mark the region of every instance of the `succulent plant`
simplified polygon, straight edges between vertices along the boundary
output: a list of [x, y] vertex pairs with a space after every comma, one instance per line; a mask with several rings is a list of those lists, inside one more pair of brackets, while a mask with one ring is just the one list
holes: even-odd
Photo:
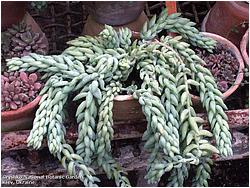
[[15, 110], [27, 104], [33, 100], [34, 99], [35, 99], [43, 84], [38, 81], [38, 76], [36, 73], [28, 74], [24, 72], [4, 72], [1, 76], [1, 98], [2, 106], [1, 111]]
[[[165, 9], [158, 18], [154, 15], [150, 21], [145, 23], [140, 34], [141, 38], [132, 42], [132, 30], [124, 29], [117, 32], [109, 25], [97, 37], [81, 36], [67, 43], [71, 45], [60, 55], [45, 56], [32, 53], [27, 56], [8, 60], [7, 64], [9, 71], [39, 71], [47, 81], [40, 94], [42, 97], [33, 123], [33, 127], [27, 140], [28, 146], [38, 149], [42, 146], [43, 138], [47, 138], [48, 147], [51, 153], [60, 160], [62, 165], [70, 175], [78, 176], [85, 186], [89, 187], [96, 186], [99, 181], [92, 167], [101, 167], [110, 179], [114, 179], [117, 186], [131, 186], [122, 168], [112, 155], [111, 141], [114, 135], [113, 122], [113, 98], [126, 89], [123, 84], [134, 70], [138, 73], [141, 82], [137, 87], [129, 87], [128, 91], [133, 93], [133, 97], [139, 101], [147, 121], [147, 128], [142, 137], [145, 142], [145, 148], [150, 154], [148, 161], [147, 173], [145, 177], [149, 183], [157, 183], [165, 172], [171, 172], [168, 181], [169, 186], [183, 186], [191, 168], [196, 173], [193, 177], [192, 186], [208, 186], [208, 180], [211, 172], [212, 156], [216, 153], [222, 156], [229, 156], [233, 155], [232, 146], [232, 138], [227, 121], [228, 117], [225, 112], [227, 108], [222, 99], [222, 94], [218, 89], [211, 72], [204, 66], [205, 62], [195, 54], [188, 43], [182, 40], [189, 41], [192, 45], [212, 51], [217, 42], [204, 36], [194, 27], [194, 23], [185, 18], [181, 18], [179, 13], [168, 15]], [[71, 93], [77, 93], [73, 100], [79, 102], [75, 115], [78, 126], [78, 137], [75, 144], [75, 149], [67, 143], [64, 122], [66, 118], [65, 107]], [[192, 104], [190, 90], [191, 86], [195, 86], [198, 92], [202, 103], [208, 114], [208, 121], [211, 126], [211, 132], [203, 128], [204, 119], [197, 116]], [[163, 36], [157, 41], [152, 41], [161, 31], [180, 33], [177, 37]], [[216, 147], [210, 144], [210, 139], [214, 135]]]
[[[5, 40], [6, 42], [3, 43], [2, 46], [4, 45], [5, 47], [5, 51], [3, 51], [3, 57], [6, 59], [14, 57], [21, 57], [29, 54], [34, 52], [38, 54], [45, 55], [47, 50], [47, 46], [43, 43], [43, 40], [45, 36], [45, 34], [36, 33], [31, 30], [31, 26], [29, 26], [23, 22], [18, 23], [20, 24], [14, 25], [5, 32], [3, 34], [9, 38], [9, 40]], [[6, 45], [7, 41], [9, 42], [8, 45], [7, 43]]]
[[207, 52], [207, 51], [196, 48], [195, 51], [196, 51], [198, 56], [202, 58], [206, 63], [206, 67], [210, 70], [216, 81], [219, 89], [220, 91], [224, 92], [228, 90], [230, 86], [234, 84], [238, 72], [239, 66], [238, 68], [238, 63], [236, 57], [227, 49], [223, 46], [223, 45], [219, 44], [215, 47], [213, 54]]

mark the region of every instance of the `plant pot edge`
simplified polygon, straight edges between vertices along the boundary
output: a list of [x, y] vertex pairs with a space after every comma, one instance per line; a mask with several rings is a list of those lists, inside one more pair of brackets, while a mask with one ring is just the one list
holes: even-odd
[[242, 38], [240, 45], [240, 50], [243, 58], [246, 65], [247, 66], [249, 66], [249, 55], [247, 54], [247, 50], [246, 46], [247, 48], [247, 43], [249, 43], [249, 29], [248, 29]]
[[[27, 125], [27, 122], [33, 121], [34, 117], [34, 114], [39, 103], [41, 98], [42, 97], [38, 95], [35, 99], [26, 105], [16, 110], [6, 111], [1, 112], [1, 131], [4, 132], [9, 131], [22, 130], [28, 128], [26, 127], [30, 127], [30, 125]], [[25, 122], [26, 124], [23, 123]], [[21, 126], [23, 127], [18, 127]]]
[[[205, 36], [210, 37], [219, 42], [223, 41], [221, 42], [224, 44], [226, 43], [228, 48], [230, 45], [230, 50], [235, 56], [238, 61], [239, 65], [238, 75], [237, 76], [234, 83], [227, 91], [223, 93], [222, 99], [224, 100], [230, 96], [230, 95], [236, 91], [240, 84], [243, 79], [243, 76], [244, 62], [241, 55], [240, 51], [238, 49], [232, 42], [225, 38], [219, 35], [213, 33], [205, 32], [200, 32]], [[200, 98], [199, 96], [191, 95], [192, 100], [195, 104], [199, 104], [201, 103]], [[215, 39], [219, 39], [221, 41], [219, 41]]]

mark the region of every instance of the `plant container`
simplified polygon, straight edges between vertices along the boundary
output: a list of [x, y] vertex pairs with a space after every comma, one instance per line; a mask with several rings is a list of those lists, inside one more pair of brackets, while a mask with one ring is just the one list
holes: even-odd
[[238, 47], [240, 46], [240, 42], [242, 37], [246, 31], [248, 27], [249, 17], [249, 5], [247, 2], [243, 1], [219, 1], [215, 3], [215, 4], [203, 20], [201, 29], [203, 32], [207, 32], [214, 33], [226, 38], [232, 42]]
[[249, 28], [244, 35], [241, 41], [240, 46], [241, 53], [246, 65], [247, 65], [248, 68], [249, 66], [249, 57], [248, 53], [249, 49]]
[[[223, 100], [224, 100], [234, 93], [240, 85], [241, 81], [242, 83], [243, 78], [244, 62], [240, 53], [237, 47], [231, 42], [227, 39], [223, 37], [212, 33], [202, 32], [203, 35], [207, 37], [209, 37], [215, 40], [219, 43], [223, 45], [224, 47], [228, 48], [229, 51], [233, 53], [236, 58], [238, 63], [238, 73], [234, 83], [227, 91], [223, 93]], [[192, 100], [194, 104], [201, 104], [200, 97], [193, 95], [192, 96]]]
[[[84, 26], [83, 33], [84, 35], [97, 36], [104, 28], [104, 24], [101, 24], [97, 22], [89, 15], [86, 22]], [[148, 19], [145, 13], [143, 12], [142, 12], [137, 19], [132, 22], [131, 22], [127, 24], [118, 26], [114, 26], [113, 28], [118, 31], [120, 29], [118, 28], [126, 27], [132, 30], [132, 31], [139, 32], [143, 26], [143, 25]]]
[[89, 15], [84, 26], [83, 33], [85, 35], [95, 36], [99, 34], [104, 28], [105, 24], [110, 25], [112, 25], [115, 30], [119, 30], [119, 28], [126, 27], [133, 31], [138, 32], [140, 31], [143, 26], [143, 25], [148, 19], [146, 15], [143, 10], [145, 5], [145, 2], [87, 2], [86, 5]]
[[89, 13], [94, 20], [99, 23], [114, 26], [124, 25], [129, 23], [132, 22], [137, 19], [143, 10], [145, 5], [145, 2], [141, 1], [108, 1], [106, 2], [86, 2], [86, 6]]
[[38, 107], [39, 102], [41, 98], [40, 96], [37, 96], [35, 99], [26, 105], [16, 110], [6, 111], [2, 111], [1, 114], [1, 131], [3, 132], [7, 132], [21, 130], [27, 130], [32, 128], [33, 121], [35, 117], [35, 112]]
[[[35, 33], [45, 34], [42, 31], [40, 27], [33, 18], [27, 11], [26, 13], [27, 7], [27, 2], [21, 2], [12, 1], [14, 2], [9, 1], [7, 2], [1, 2], [2, 7], [1, 10], [2, 11], [1, 16], [2, 16], [1, 23], [1, 27], [2, 31], [4, 31], [13, 26], [11, 25], [15, 25], [22, 21], [28, 25], [31, 26], [31, 30]], [[49, 49], [49, 45], [48, 40], [45, 35], [44, 36], [41, 43], [43, 43], [47, 46], [46, 53], [48, 53]]]

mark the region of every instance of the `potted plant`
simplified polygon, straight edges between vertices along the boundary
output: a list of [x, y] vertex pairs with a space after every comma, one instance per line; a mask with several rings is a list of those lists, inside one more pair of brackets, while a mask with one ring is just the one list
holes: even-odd
[[4, 132], [10, 131], [30, 129], [32, 126], [33, 118], [34, 120], [35, 111], [38, 106], [40, 100], [40, 96], [37, 95], [43, 85], [38, 81], [38, 77], [36, 73], [28, 74], [24, 72], [4, 72], [1, 76], [1, 105], [2, 103], [1, 112], [1, 131]]
[[249, 54], [248, 56], [249, 48], [249, 29], [248, 29], [242, 38], [240, 45], [240, 49], [241, 53], [246, 65], [249, 66]]
[[134, 31], [139, 32], [142, 27], [143, 23], [147, 20], [147, 17], [144, 12], [145, 2], [141, 1], [132, 1], [126, 2], [118, 1], [115, 1], [111, 2], [84, 2], [83, 5], [86, 6], [87, 12], [88, 10], [89, 15], [85, 24], [83, 33], [87, 35], [95, 36], [99, 34], [104, 28], [104, 24], [111, 25], [118, 30], [119, 28], [123, 27], [127, 27]]
[[248, 28], [249, 16], [249, 3], [246, 1], [223, 1], [219, 2], [216, 2], [214, 6], [212, 8], [208, 13], [203, 21], [201, 30], [205, 32], [207, 32], [214, 33], [226, 38], [232, 42], [238, 47], [240, 46], [240, 42], [242, 37]]
[[47, 40], [44, 33], [36, 32], [33, 31], [30, 25], [28, 25], [24, 22], [21, 22], [15, 25], [14, 25], [10, 28], [9, 28], [4, 32], [2, 32], [3, 39], [2, 41], [2, 45], [4, 48], [2, 55], [4, 59], [7, 59], [13, 57], [21, 57], [29, 54], [30, 53], [36, 53], [40, 54], [45, 55], [47, 54], [48, 50]]
[[[211, 38], [217, 41], [217, 45], [214, 50], [214, 53], [209, 53], [202, 50], [196, 50], [198, 54], [206, 63], [207, 68], [211, 71], [216, 80], [218, 86], [223, 95], [222, 98], [224, 100], [234, 93], [240, 85], [243, 79], [244, 62], [238, 49], [234, 44], [225, 38], [215, 34], [203, 32], [203, 35]], [[197, 104], [200, 103], [200, 98], [196, 96], [192, 96], [193, 102]]]
[[[16, 70], [22, 70], [29, 71], [36, 70], [42, 73], [47, 80], [45, 85], [40, 93], [42, 97], [35, 117], [34, 124], [27, 141], [28, 145], [36, 149], [40, 148], [46, 133], [49, 151], [59, 159], [70, 175], [78, 175], [86, 187], [96, 185], [99, 180], [94, 173], [93, 166], [101, 167], [106, 173], [108, 177], [114, 179], [118, 186], [130, 186], [129, 182], [120, 166], [113, 158], [111, 152], [111, 140], [113, 136], [113, 109], [115, 97], [119, 96], [115, 105], [124, 99], [131, 98], [125, 105], [129, 105], [137, 99], [148, 122], [147, 129], [143, 136], [145, 147], [150, 153], [146, 178], [150, 182], [158, 182], [165, 172], [170, 172], [169, 185], [178, 186], [183, 186], [184, 181], [188, 176], [188, 172], [192, 167], [197, 175], [193, 179], [193, 186], [206, 186], [211, 172], [212, 156], [216, 158], [216, 153], [226, 157], [232, 155], [231, 135], [227, 122], [227, 117], [224, 111], [226, 107], [212, 75], [204, 65], [204, 61], [195, 54], [188, 43], [184, 42], [183, 38], [196, 46], [212, 51], [216, 43], [213, 39], [206, 37], [192, 26], [195, 24], [184, 18], [181, 18], [179, 13], [168, 15], [164, 9], [159, 18], [153, 17], [150, 21], [145, 23], [140, 34], [140, 39], [132, 42], [132, 31], [125, 27], [117, 31], [107, 24], [98, 37], [82, 36], [67, 43], [71, 46], [60, 55], [46, 56], [34, 54], [19, 58], [10, 59], [7, 64], [9, 71]], [[76, 92], [73, 101], [79, 102], [75, 115], [78, 125], [78, 138], [76, 142], [76, 153], [65, 139], [66, 130], [63, 124], [66, 117], [64, 109], [70, 94]], [[189, 89], [192, 85], [197, 87], [200, 93], [202, 103], [205, 104], [212, 132], [203, 129], [201, 124], [204, 120], [196, 116], [192, 103]], [[134, 70], [138, 73], [140, 82], [135, 85], [122, 86]], [[153, 39], [164, 29], [170, 32], [174, 32], [180, 34], [174, 38], [170, 36], [163, 37], [158, 41]], [[209, 137], [215, 136], [216, 147], [211, 145]], [[125, 90], [132, 95], [122, 97], [118, 94]]]
[[[34, 37], [39, 39], [39, 43], [43, 44], [43, 53], [41, 54], [47, 54], [48, 52], [48, 41], [45, 35], [42, 31], [38, 24], [35, 21], [27, 11], [26, 13], [27, 7], [27, 2], [21, 2], [17, 1], [17, 2], [13, 1], [15, 2], [1, 2], [2, 8], [1, 7], [2, 13], [2, 24], [1, 22], [2, 33], [8, 33], [10, 38], [11, 37], [15, 37], [19, 39], [20, 39], [21, 35], [25, 36], [26, 40], [28, 35], [36, 35], [36, 37]], [[6, 36], [4, 41], [1, 42], [1, 45], [6, 47], [7, 45], [2, 43], [6, 43], [6, 40], [11, 41], [12, 41], [12, 39], [8, 39], [8, 36]], [[26, 51], [30, 51], [41, 53], [36, 49], [32, 49], [30, 50], [28, 46], [25, 46], [23, 43], [23, 47], [27, 48], [29, 50], [24, 50]], [[30, 40], [24, 41], [22, 38], [21, 41], [22, 42], [28, 43], [29, 41]], [[29, 36], [28, 38], [34, 38], [33, 36]], [[31, 34], [27, 34], [28, 31]], [[25, 32], [27, 33], [23, 34], [21, 34]], [[42, 46], [39, 44], [40, 48]], [[20, 44], [17, 45], [20, 47]], [[36, 46], [37, 42], [36, 44], [33, 46]], [[34, 4], [38, 4], [38, 1], [37, 3]], [[36, 48], [38, 47], [33, 47]], [[7, 51], [9, 50], [4, 50]], [[12, 57], [14, 56], [9, 56]]]

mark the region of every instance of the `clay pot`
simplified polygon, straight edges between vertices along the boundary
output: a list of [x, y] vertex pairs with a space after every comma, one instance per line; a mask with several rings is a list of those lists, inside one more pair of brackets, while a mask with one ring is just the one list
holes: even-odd
[[240, 46], [240, 42], [242, 37], [246, 31], [248, 27], [246, 25], [244, 28], [244, 24], [249, 21], [249, 5], [247, 2], [243, 1], [219, 1], [215, 3], [215, 4], [212, 8], [208, 13], [203, 21], [201, 29], [203, 31], [217, 34], [224, 37], [228, 39], [232, 42], [238, 47]]
[[3, 31], [10, 27], [14, 24], [16, 24], [20, 22], [23, 18], [26, 12], [27, 6], [27, 2], [21, 1], [5, 1], [1, 2], [1, 18], [2, 16], [1, 23], [1, 28]]
[[[239, 87], [241, 82], [243, 79], [244, 62], [240, 53], [237, 47], [231, 42], [225, 38], [215, 34], [211, 33], [202, 32], [203, 35], [207, 37], [209, 37], [215, 40], [222, 45], [230, 50], [235, 56], [238, 61], [239, 67], [238, 74], [233, 85], [225, 92], [223, 94], [223, 100], [224, 100], [234, 93], [238, 87]], [[194, 104], [201, 104], [200, 97], [192, 95], [192, 100]]]
[[123, 1], [108, 1], [106, 2], [86, 2], [86, 6], [87, 10], [93, 19], [98, 23], [103, 24], [107, 24], [112, 26], [116, 26], [128, 24], [128, 23], [132, 22], [137, 19], [143, 10], [145, 5], [145, 2], [141, 1], [127, 1], [129, 2]]
[[133, 31], [138, 32], [140, 31], [143, 26], [143, 25], [148, 19], [146, 15], [143, 10], [145, 5], [145, 2], [124, 2], [118, 1], [116, 2], [88, 2], [84, 3], [89, 13], [89, 15], [84, 26], [83, 34], [86, 35], [95, 36], [99, 34], [104, 28], [105, 24], [113, 26], [114, 29], [118, 31], [120, 29], [118, 28], [126, 27]]
[[241, 41], [240, 46], [241, 53], [246, 65], [249, 67], [249, 57], [248, 52], [249, 48], [248, 50], [249, 46], [248, 48], [249, 42], [249, 28], [244, 35]]
[[[83, 34], [85, 35], [96, 36], [104, 29], [104, 24], [101, 24], [95, 21], [91, 15], [89, 15], [86, 22], [84, 26]], [[129, 23], [124, 25], [118, 26], [113, 26], [114, 29], [118, 31], [120, 29], [118, 28], [126, 27], [133, 31], [138, 32], [140, 31], [143, 26], [143, 25], [148, 19], [145, 13], [143, 11], [137, 18], [137, 19], [132, 22]]]
[[16, 110], [9, 111], [5, 111], [1, 112], [1, 131], [3, 132], [7, 132], [21, 130], [27, 130], [32, 128], [33, 121], [35, 116], [35, 112], [38, 107], [39, 102], [41, 98], [40, 96], [37, 96], [33, 101], [26, 105]]
[[142, 112], [142, 108], [138, 101], [138, 100], [135, 99], [134, 100], [132, 95], [119, 95], [114, 98], [113, 115], [113, 120], [117, 122], [126, 121], [139, 121], [145, 119], [145, 117], [143, 113]]

